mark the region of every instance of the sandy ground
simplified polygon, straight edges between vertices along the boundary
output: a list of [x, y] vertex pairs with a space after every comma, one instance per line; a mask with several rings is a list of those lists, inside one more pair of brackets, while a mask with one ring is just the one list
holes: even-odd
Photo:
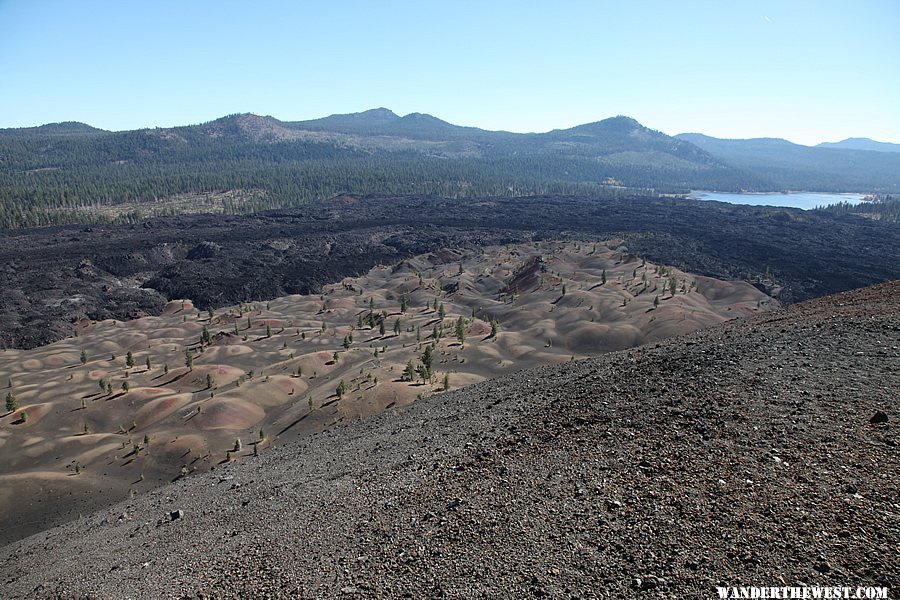
[[[518, 370], [630, 348], [777, 306], [777, 302], [746, 283], [717, 281], [646, 262], [613, 241], [596, 243], [550, 242], [424, 255], [328, 286], [320, 296], [293, 296], [206, 312], [197, 311], [189, 300], [171, 302], [161, 316], [135, 320], [83, 323], [76, 337], [29, 351], [8, 350], [0, 353], [0, 395], [14, 394], [18, 409], [0, 413], [0, 541], [8, 541], [158, 485], [338, 423], [352, 421], [444, 391], [445, 378], [451, 390]], [[427, 346], [434, 348], [431, 377], [403, 378], [406, 364], [420, 365]], [[456, 336], [460, 318], [464, 337]], [[494, 336], [491, 321], [500, 323]]]

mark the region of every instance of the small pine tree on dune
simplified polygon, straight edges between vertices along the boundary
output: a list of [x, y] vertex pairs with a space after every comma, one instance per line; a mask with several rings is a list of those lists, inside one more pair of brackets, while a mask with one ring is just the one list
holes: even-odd
[[8, 392], [5, 399], [5, 406], [7, 411], [11, 412], [16, 410], [18, 406], [17, 398], [11, 393], [13, 392]]
[[404, 370], [403, 377], [404, 380], [411, 382], [415, 380], [416, 372], [415, 367], [410, 359], [407, 364]]
[[499, 331], [499, 321], [493, 318], [490, 322], [491, 328], [490, 337], [496, 337]]
[[456, 336], [461, 345], [464, 345], [465, 341], [465, 324], [462, 317], [459, 317], [457, 321], [456, 328]]

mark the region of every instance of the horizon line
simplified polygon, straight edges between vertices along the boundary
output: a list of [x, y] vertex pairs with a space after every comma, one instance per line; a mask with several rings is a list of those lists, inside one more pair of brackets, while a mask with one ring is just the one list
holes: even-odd
[[487, 129], [472, 125], [462, 125], [454, 123], [428, 113], [415, 111], [401, 115], [383, 105], [355, 112], [333, 113], [323, 116], [294, 120], [286, 120], [270, 115], [265, 115], [250, 111], [229, 113], [209, 120], [184, 124], [168, 125], [150, 125], [129, 129], [104, 129], [93, 125], [85, 121], [73, 120], [49, 121], [35, 125], [9, 126], [0, 126], [0, 131], [34, 129], [51, 125], [58, 125], [70, 123], [84, 125], [105, 133], [122, 133], [158, 129], [170, 129], [200, 126], [231, 117], [248, 115], [273, 119], [282, 123], [299, 123], [324, 119], [332, 117], [355, 115], [376, 111], [388, 111], [399, 119], [415, 115], [427, 116], [441, 121], [455, 127], [473, 129], [493, 133], [505, 133], [517, 135], [540, 135], [624, 117], [633, 120], [642, 126], [670, 137], [682, 135], [701, 135], [719, 140], [736, 141], [765, 140], [781, 140], [800, 146], [814, 148], [824, 144], [835, 144], [851, 140], [866, 140], [881, 144], [900, 145], [900, 141], [896, 142], [875, 139], [864, 135], [855, 135], [835, 141], [822, 141], [816, 144], [805, 144], [782, 137], [767, 135], [751, 137], [720, 137], [697, 131], [686, 131], [670, 134], [646, 125], [636, 118], [623, 114], [619, 114], [594, 121], [590, 121], [566, 127], [560, 127], [543, 131], [514, 131], [506, 129]]

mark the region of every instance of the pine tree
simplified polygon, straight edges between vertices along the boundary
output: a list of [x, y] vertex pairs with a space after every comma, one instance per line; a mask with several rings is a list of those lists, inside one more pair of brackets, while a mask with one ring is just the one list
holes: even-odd
[[126, 355], [126, 367], [131, 368], [135, 367], [134, 366], [134, 360], [133, 355], [131, 351], [128, 351]]
[[88, 357], [86, 352], [83, 348], [80, 353], [80, 360], [81, 364], [86, 364]]
[[149, 370], [153, 367], [152, 366], [151, 360], [149, 356], [148, 355], [145, 360], [145, 364], [148, 371]]
[[6, 396], [5, 401], [6, 410], [9, 412], [15, 411], [18, 407], [18, 403], [16, 397], [11, 393], [13, 392], [8, 392]]
[[343, 397], [346, 392], [347, 387], [345, 382], [342, 378], [339, 383], [336, 389], [336, 393], [339, 399]]
[[396, 319], [393, 327], [393, 331], [395, 335], [399, 335], [400, 333], [401, 327], [401, 323], [399, 318], [397, 319]]
[[440, 319], [444, 319], [446, 315], [446, 313], [445, 308], [443, 303], [440, 303], [440, 305], [438, 309], [438, 315]]
[[413, 364], [412, 360], [409, 360], [405, 368], [403, 375], [403, 379], [411, 382], [415, 380], [415, 376], [416, 372], [415, 367]]
[[443, 387], [444, 391], [449, 390], [449, 374], [445, 373], [443, 380]]
[[456, 326], [456, 336], [461, 345], [464, 345], [465, 339], [465, 324], [463, 318], [460, 316], [457, 321]]
[[193, 368], [193, 352], [189, 349], [185, 349], [185, 365], [191, 372]]

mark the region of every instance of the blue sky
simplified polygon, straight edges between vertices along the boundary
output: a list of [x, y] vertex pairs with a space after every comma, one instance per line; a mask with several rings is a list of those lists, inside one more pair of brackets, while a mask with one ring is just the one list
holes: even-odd
[[284, 120], [298, 120], [383, 106], [400, 113], [425, 112], [457, 124], [515, 131], [546, 131], [624, 114], [669, 134], [697, 131], [720, 137], [781, 137], [808, 144], [859, 136], [900, 143], [900, 1], [650, 1], [539, 1], [291, 2], [28, 0], [0, 0], [0, 128], [74, 120], [113, 130], [198, 123], [239, 111], [268, 114]]

